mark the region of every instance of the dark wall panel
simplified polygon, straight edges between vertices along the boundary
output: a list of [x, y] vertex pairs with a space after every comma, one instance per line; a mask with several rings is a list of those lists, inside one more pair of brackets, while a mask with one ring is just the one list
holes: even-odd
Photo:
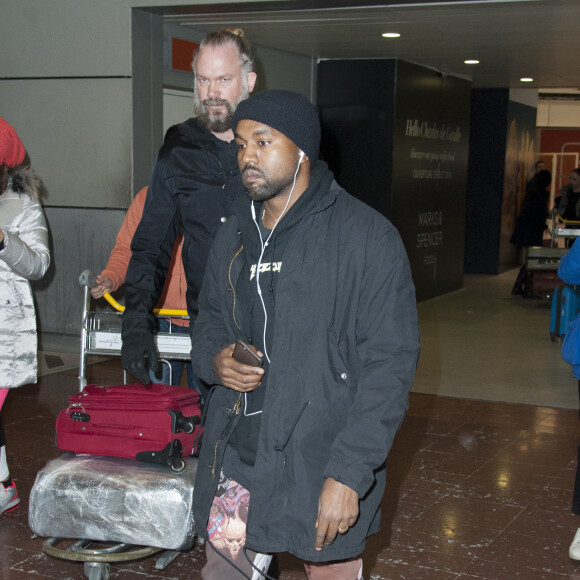
[[464, 273], [498, 274], [498, 267], [502, 205], [506, 152], [506, 133], [509, 93], [509, 89], [480, 89], [472, 91], [470, 145], [470, 156], [468, 168], [468, 184]]
[[323, 61], [319, 64], [317, 101], [322, 121], [323, 133], [322, 153], [341, 184], [350, 192], [387, 216], [399, 230], [409, 254], [419, 300], [432, 297], [462, 287], [463, 279], [465, 204], [469, 125], [470, 83], [453, 77], [445, 77], [432, 70], [416, 65], [391, 59], [374, 60]]
[[401, 232], [410, 260], [419, 300], [431, 298], [463, 287], [463, 278], [467, 169], [469, 149], [469, 123], [471, 83], [458, 78], [443, 75], [435, 71], [399, 60], [397, 69], [394, 141], [394, 165], [392, 189], [393, 220]]
[[337, 180], [346, 190], [387, 216], [391, 217], [392, 140], [396, 60], [350, 60], [346, 61], [325, 61], [319, 64], [317, 103], [319, 107], [323, 129], [321, 149], [321, 156], [327, 161]]

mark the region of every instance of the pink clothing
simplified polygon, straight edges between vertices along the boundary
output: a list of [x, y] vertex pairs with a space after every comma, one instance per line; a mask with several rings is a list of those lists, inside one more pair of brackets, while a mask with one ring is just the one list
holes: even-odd
[[4, 403], [8, 393], [9, 389], [7, 388], [0, 388], [0, 409], [1, 409]]
[[[131, 255], [131, 242], [136, 229], [141, 219], [147, 192], [147, 187], [143, 187], [135, 197], [128, 210], [117, 236], [115, 245], [112, 250], [107, 264], [101, 275], [112, 279], [114, 291], [124, 284], [129, 262]], [[157, 307], [168, 309], [186, 310], [186, 282], [182, 259], [182, 253], [183, 235], [180, 235], [175, 244], [165, 284]], [[171, 321], [179, 325], [188, 326], [190, 321], [176, 318]]]

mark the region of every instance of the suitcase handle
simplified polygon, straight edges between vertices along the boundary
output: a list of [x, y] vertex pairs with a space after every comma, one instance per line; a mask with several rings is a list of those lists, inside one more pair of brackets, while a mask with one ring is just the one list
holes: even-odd
[[171, 429], [172, 433], [177, 433], [184, 432], [190, 434], [194, 432], [196, 425], [200, 424], [201, 420], [199, 416], [195, 415], [190, 417], [186, 417], [179, 411], [168, 410], [171, 417]]
[[70, 404], [66, 411], [67, 414], [70, 414], [72, 408], [76, 410], [80, 409], [82, 413], [86, 413], [86, 412], [81, 402], [75, 402]]

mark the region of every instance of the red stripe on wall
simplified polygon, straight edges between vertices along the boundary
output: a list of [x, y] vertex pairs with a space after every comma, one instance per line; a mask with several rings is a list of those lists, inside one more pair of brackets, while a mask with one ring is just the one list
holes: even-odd
[[194, 51], [199, 47], [200, 44], [176, 38], [172, 38], [172, 69], [181, 70], [191, 72], [192, 68], [191, 63], [192, 63]]

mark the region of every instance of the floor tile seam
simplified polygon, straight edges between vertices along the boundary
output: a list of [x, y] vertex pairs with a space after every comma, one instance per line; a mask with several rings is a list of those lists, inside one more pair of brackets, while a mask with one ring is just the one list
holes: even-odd
[[[403, 525], [400, 524], [407, 524], [403, 527], [407, 527], [410, 525], [413, 525], [419, 518], [424, 516], [427, 511], [431, 508], [433, 504], [430, 505], [430, 506], [423, 509], [419, 512], [406, 521], [400, 522], [399, 526], [401, 529], [397, 531], [392, 534], [391, 540], [398, 534], [402, 531]], [[415, 505], [423, 505], [418, 503], [405, 500], [405, 502]], [[389, 522], [391, 526], [391, 531], [393, 532], [392, 523], [393, 525], [394, 518]]]
[[[522, 542], [517, 542], [517, 546], [526, 545], [526, 540], [529, 540], [529, 536], [515, 532], [507, 532], [507, 534], [501, 534], [479, 555], [478, 559], [483, 562], [498, 564], [512, 565], [519, 566], [519, 564], [512, 564], [511, 561], [503, 561], [497, 559], [497, 554], [493, 553], [489, 556], [485, 556], [494, 548], [493, 543], [506, 541], [506, 535], [522, 537]], [[534, 535], [534, 539], [541, 540], [547, 540], [551, 542], [550, 551], [554, 551], [553, 548], [559, 553], [568, 557], [568, 552], [569, 540], [561, 542], [549, 538], [535, 537]], [[561, 574], [555, 570], [549, 570], [546, 568], [541, 568], [534, 566], [527, 562], [525, 566], [525, 570], [538, 570], [542, 572], [546, 572], [549, 571], [550, 573]], [[508, 557], [517, 559], [521, 554], [517, 554], [515, 557], [513, 554]], [[553, 546], [555, 542], [558, 546]], [[500, 544], [495, 544], [502, 546], [501, 542]], [[565, 572], [564, 576], [568, 576]]]
[[[473, 579], [480, 580], [504, 580], [506, 579], [491, 578], [488, 576], [482, 576], [469, 573], [462, 572], [463, 576], [462, 575], [458, 576], [459, 580], [469, 580]], [[514, 568], [518, 571], [526, 572], [531, 568], [517, 564], [513, 564], [505, 562], [501, 562], [486, 560], [485, 563], [497, 564], [501, 566], [505, 566], [509, 568]], [[562, 573], [551, 570], [548, 574], [551, 574], [550, 578], [557, 578], [561, 577], [563, 579], [568, 578], [572, 578], [569, 573]], [[542, 572], [546, 571], [542, 569], [532, 569], [535, 570], [539, 570]]]
[[[11, 420], [2, 421], [3, 425], [7, 428], [11, 428], [28, 425], [28, 429], [30, 430], [30, 426], [33, 421], [37, 421], [49, 418], [54, 413], [41, 413], [31, 417], [27, 417], [20, 419], [15, 418]], [[56, 425], [56, 415], [54, 415], [54, 420]]]
[[141, 572], [133, 569], [127, 568], [122, 568], [118, 567], [114, 564], [112, 564], [111, 567], [112, 576], [115, 578], [123, 578], [125, 573], [132, 574], [138, 574], [139, 580], [177, 580], [180, 578], [173, 575], [169, 576], [163, 575], [157, 574], [159, 573], [151, 574], [145, 572]]
[[[433, 567], [419, 565], [401, 561], [400, 564], [431, 570], [435, 570], [450, 574], [462, 575], [468, 568], [477, 563], [478, 557], [473, 555], [465, 554], [466, 555], [461, 554], [460, 558], [468, 561], [462, 566], [460, 566], [461, 570], [453, 569], [444, 569], [439, 566]], [[423, 553], [433, 554], [436, 558], [441, 556], [440, 550], [423, 549], [419, 549]], [[403, 549], [406, 545], [399, 544]]]
[[[510, 567], [514, 567], [520, 569], [524, 571], [529, 571], [531, 570], [541, 572], [546, 572], [555, 576], [560, 576], [563, 578], [571, 578], [570, 573], [565, 573], [559, 572], [555, 570], [541, 567], [534, 566], [530, 564], [523, 566], [517, 563], [513, 563], [509, 561], [502, 561], [495, 559], [497, 558], [489, 559], [481, 556], [477, 559], [482, 562], [499, 565], [504, 565]], [[568, 550], [566, 545], [566, 547], [566, 557]], [[571, 572], [574, 573], [578, 570], [576, 569]]]
[[[9, 543], [6, 543], [1, 546], [4, 548], [8, 547], [17, 552], [27, 553], [32, 556], [37, 556], [35, 555], [43, 554], [42, 551], [34, 550], [29, 548], [18, 546], [13, 546]], [[30, 532], [31, 536], [31, 540], [34, 533]], [[17, 514], [17, 510], [13, 512], [13, 514]], [[13, 518], [16, 519], [16, 515], [14, 515]], [[6, 521], [8, 520], [3, 520]]]
[[[524, 466], [542, 467], [546, 468], [559, 470], [557, 475], [554, 476], [550, 475], [546, 475], [543, 477], [554, 478], [561, 477], [564, 471], [571, 469], [565, 466], [555, 467], [551, 465], [532, 463], [525, 461], [517, 461], [513, 459], [497, 457], [504, 451], [502, 451], [492, 457], [489, 457], [485, 465], [481, 466], [483, 468], [495, 462], [502, 464], [506, 464], [506, 467], [512, 467], [513, 471]], [[476, 475], [482, 468], [478, 468], [477, 472], [474, 472], [470, 475]]]
[[[522, 461], [508, 460], [513, 462], [516, 468], [518, 467], [529, 466], [527, 467], [546, 468], [560, 471], [567, 469], [563, 464], [557, 465], [548, 463], [544, 463], [529, 461]], [[551, 475], [546, 477], [552, 477]], [[496, 459], [495, 458], [490, 459]]]
[[[458, 529], [466, 529], [467, 531], [478, 530], [485, 530], [495, 537], [490, 540], [490, 544], [498, 539], [501, 534], [505, 531], [505, 527], [501, 529], [499, 528], [483, 526], [480, 521], [472, 524], [468, 523], [462, 523], [458, 525]], [[524, 507], [520, 509], [525, 509]]]
[[4, 545], [3, 549], [7, 548], [11, 548], [18, 552], [25, 552], [29, 554], [18, 562], [13, 562], [8, 568], [17, 571], [22, 571], [30, 574], [30, 569], [24, 565], [32, 559], [41, 562], [44, 558], [48, 558], [51, 562], [50, 557], [43, 553], [42, 550], [38, 551], [34, 551], [24, 548], [20, 548], [13, 546], [8, 545]]
[[475, 475], [482, 469], [486, 466], [494, 459], [495, 459], [495, 456], [491, 457], [488, 457], [483, 463], [479, 465], [476, 470], [469, 474], [466, 479], [462, 482], [462, 484], [466, 482], [466, 480]]
[[[518, 444], [525, 440], [532, 432], [523, 433], [510, 443], [503, 449], [497, 453], [494, 457], [495, 458], [499, 455], [509, 450], [514, 447]], [[540, 463], [536, 463], [528, 461], [517, 461], [512, 459], [506, 460], [507, 461], [512, 461], [513, 463], [520, 464], [540, 466], [549, 467], [553, 467], [555, 466]], [[554, 441], [562, 440], [562, 435], [557, 434], [553, 434]], [[561, 468], [563, 466], [557, 466]]]
[[[520, 441], [524, 435], [522, 434], [517, 437], [517, 438], [510, 442], [504, 447], [493, 454], [487, 457], [487, 460], [471, 475], [475, 475], [491, 462], [495, 460], [504, 461], [498, 457], [507, 451]], [[518, 462], [511, 460], [504, 460], [507, 461], [512, 461], [512, 463], [516, 463], [524, 465], [529, 465], [529, 462]], [[531, 465], [537, 465], [536, 463]]]
[[485, 497], [475, 497], [467, 492], [466, 496], [461, 489], [458, 494], [451, 496], [456, 499], [471, 500], [476, 500], [488, 504], [498, 505], [502, 508], [506, 507], [519, 509], [531, 507], [530, 502], [527, 503], [510, 498], [503, 499], [496, 497], [489, 499]]
[[514, 517], [511, 522], [510, 522], [501, 530], [499, 535], [493, 540], [495, 541], [503, 534], [508, 530], [510, 526], [514, 525], [514, 524], [522, 515], [528, 508], [524, 506], [517, 506], [520, 510], [518, 514], [514, 516]]
[[[451, 570], [447, 570], [443, 568], [435, 566], [429, 566], [417, 564], [406, 562], [401, 559], [397, 559], [385, 557], [377, 557], [376, 561], [383, 564], [392, 564], [398, 566], [406, 566], [417, 569], [435, 571], [444, 573], [449, 574], [462, 574], [463, 570], [459, 571]], [[421, 552], [428, 552], [434, 554], [439, 554], [439, 552], [434, 550], [421, 549]], [[471, 563], [466, 564], [464, 569], [473, 564], [473, 562], [469, 562]]]
[[455, 451], [450, 451], [428, 450], [432, 453], [442, 453], [454, 456], [460, 458], [464, 458], [471, 461], [480, 460], [486, 463], [497, 458], [497, 456], [505, 451], [507, 449], [505, 447], [496, 451], [488, 453], [476, 453], [470, 452], [463, 447]]
[[[488, 499], [475, 498], [471, 495], [467, 497], [448, 494], [437, 498], [430, 506], [426, 508], [419, 514], [411, 519], [410, 522], [414, 522], [419, 516], [424, 516], [426, 512], [432, 509], [441, 503], [444, 499], [453, 499], [464, 500], [472, 503], [476, 502], [479, 504], [484, 504], [491, 509], [495, 508], [499, 511], [501, 511], [506, 507], [506, 503], [486, 500]], [[473, 524], [460, 524], [463, 526], [470, 528], [475, 528], [482, 529], [481, 521]], [[529, 506], [515, 505], [510, 505], [507, 507], [512, 507], [520, 510], [521, 511], [527, 509]], [[486, 527], [486, 529], [494, 531], [494, 532], [500, 528], [492, 528]], [[516, 517], [518, 517], [522, 514], [518, 513]], [[505, 528], [498, 531], [503, 532]]]

